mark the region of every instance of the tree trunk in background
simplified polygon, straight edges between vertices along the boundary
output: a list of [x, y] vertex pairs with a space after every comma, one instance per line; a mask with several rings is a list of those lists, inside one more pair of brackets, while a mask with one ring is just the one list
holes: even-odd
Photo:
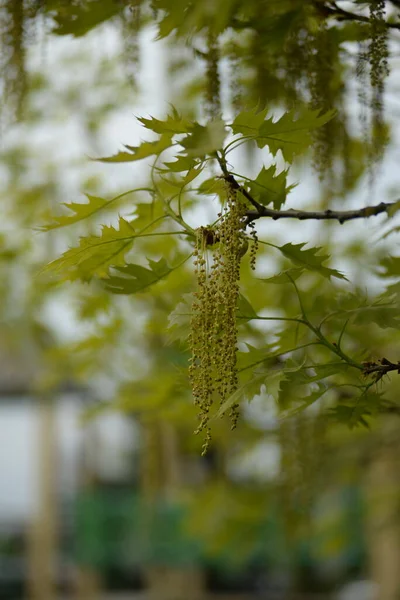
[[28, 595], [33, 600], [52, 600], [56, 599], [57, 555], [57, 502], [56, 479], [57, 468], [56, 419], [56, 408], [53, 398], [44, 397], [38, 400], [38, 437], [37, 441], [38, 453], [38, 492], [37, 505], [33, 518], [28, 547]]
[[[141, 477], [141, 492], [149, 509], [148, 518], [151, 519], [151, 506], [159, 499], [173, 500], [176, 492], [182, 484], [181, 463], [177, 431], [171, 423], [152, 422], [144, 424], [144, 436], [142, 452]], [[146, 569], [145, 575], [149, 600], [197, 600], [204, 597], [204, 581], [202, 569], [197, 567], [175, 567], [164, 565], [148, 565]]]
[[92, 567], [86, 566], [79, 566], [76, 580], [77, 596], [78, 600], [99, 600], [102, 594], [101, 593], [102, 583], [100, 573]]
[[367, 540], [369, 556], [371, 577], [379, 586], [377, 600], [400, 600], [400, 433], [397, 424], [383, 428], [380, 438], [380, 447], [374, 449], [367, 475], [367, 488], [366, 492], [367, 504]]
[[147, 570], [146, 577], [148, 588], [148, 596], [149, 600], [199, 600], [205, 598], [204, 587], [204, 578], [202, 572], [198, 567], [184, 568], [177, 568], [161, 566], [152, 566]]
[[[96, 485], [95, 465], [99, 442], [97, 434], [96, 428], [86, 427], [84, 439], [82, 444], [80, 465], [80, 485], [79, 487], [80, 493], [95, 489]], [[78, 564], [75, 583], [76, 587], [76, 596], [78, 600], [98, 600], [101, 598], [102, 584], [102, 577], [99, 569], [89, 564]]]

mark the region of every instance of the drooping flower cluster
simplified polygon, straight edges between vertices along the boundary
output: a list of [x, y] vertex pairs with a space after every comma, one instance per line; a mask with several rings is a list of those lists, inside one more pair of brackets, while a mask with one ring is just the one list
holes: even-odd
[[210, 119], [215, 119], [219, 117], [221, 113], [220, 86], [219, 65], [219, 54], [218, 39], [210, 31], [207, 40], [207, 52], [205, 53], [206, 65], [206, 78], [205, 101], [205, 111]]
[[383, 117], [383, 100], [385, 80], [389, 73], [388, 60], [389, 55], [388, 50], [388, 34], [385, 19], [385, 0], [372, 0], [370, 4], [370, 19], [371, 37], [369, 47], [368, 56], [370, 67], [370, 77], [372, 92], [371, 106], [372, 110], [372, 142], [375, 149], [374, 154], [379, 154], [384, 144]]
[[138, 88], [137, 76], [140, 66], [140, 59], [139, 36], [142, 25], [142, 19], [141, 0], [134, 3], [128, 3], [121, 13], [122, 26], [123, 44], [124, 45], [123, 58], [127, 76], [130, 83], [134, 89]]
[[[239, 291], [240, 264], [247, 242], [243, 236], [243, 219], [246, 207], [241, 195], [235, 190], [228, 188], [226, 204], [219, 216], [218, 224], [213, 228], [199, 227], [195, 252], [195, 263], [197, 279], [197, 289], [193, 303], [190, 340], [192, 355], [189, 373], [192, 385], [195, 403], [199, 408], [199, 424], [197, 432], [206, 430], [206, 437], [203, 452], [207, 450], [210, 439], [209, 422], [210, 409], [215, 401], [223, 404], [237, 389], [238, 379], [236, 362], [237, 344], [236, 314]], [[233, 405], [230, 410], [232, 428], [236, 426], [238, 415], [238, 405]]]
[[[324, 20], [320, 19], [317, 28], [313, 31], [308, 33], [309, 41], [309, 56], [308, 83], [310, 91], [312, 108], [319, 110], [323, 113], [335, 108], [340, 100], [341, 90], [338, 86], [334, 70], [336, 49], [332, 39], [332, 34]], [[332, 180], [333, 172], [333, 160], [340, 137], [339, 131], [340, 127], [339, 123], [332, 120], [314, 131], [314, 165], [321, 178], [327, 179], [327, 174]]]
[[0, 56], [1, 79], [2, 89], [2, 101], [1, 112], [5, 117], [5, 123], [9, 120], [12, 122], [21, 118], [24, 106], [24, 102], [27, 89], [26, 48], [26, 24], [27, 20], [26, 7], [21, 0], [5, 0], [0, 6], [0, 45], [2, 49]]

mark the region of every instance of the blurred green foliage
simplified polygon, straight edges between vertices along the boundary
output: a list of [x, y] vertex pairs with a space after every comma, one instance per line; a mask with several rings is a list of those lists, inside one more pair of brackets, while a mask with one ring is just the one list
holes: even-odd
[[[197, 419], [187, 376], [191, 306], [195, 288], [192, 255], [199, 228], [216, 226], [228, 183], [234, 181], [248, 212], [259, 210], [257, 268], [253, 273], [250, 250], [242, 258], [236, 319], [238, 328], [237, 390], [211, 413], [212, 445], [229, 465], [255, 453], [266, 440], [279, 447], [280, 473], [262, 482], [248, 470], [249, 505], [223, 471], [212, 482], [193, 490], [183, 482], [177, 492], [187, 499], [198, 535], [218, 546], [242, 540], [263, 521], [267, 509], [278, 496], [291, 539], [300, 540], [313, 521], [312, 508], [322, 486], [358, 479], [357, 462], [378, 441], [381, 423], [398, 415], [397, 348], [399, 342], [398, 293], [399, 259], [395, 250], [397, 198], [379, 196], [392, 206], [371, 225], [322, 221], [307, 230], [300, 220], [268, 220], [259, 207], [286, 211], [295, 193], [295, 178], [301, 182], [315, 168], [306, 208], [313, 211], [362, 209], [366, 180], [381, 184], [379, 166], [391, 148], [393, 115], [367, 99], [385, 85], [388, 35], [400, 26], [397, 5], [387, 2], [385, 20], [372, 27], [368, 1], [345, 12], [334, 3], [321, 0], [191, 2], [171, 0], [131, 2], [105, 0], [24, 2], [15, 0], [2, 5], [3, 120], [20, 126], [19, 141], [1, 152], [6, 181], [2, 195], [5, 224], [1, 239], [0, 266], [3, 328], [11, 339], [23, 323], [30, 342], [44, 366], [37, 387], [51, 387], [66, 376], [99, 384], [107, 378], [114, 383], [112, 395], [87, 411], [87, 417], [111, 408], [135, 415], [146, 429], [163, 420], [176, 427], [183, 451], [198, 455], [203, 441], [191, 436]], [[155, 77], [167, 80], [166, 99], [174, 105], [157, 116], [139, 116], [146, 140], [133, 139], [119, 152], [105, 156], [100, 134], [103, 123], [131, 101], [142, 82], [135, 76], [135, 93], [116, 72], [130, 56], [130, 73], [140, 74], [140, 35], [151, 31], [165, 54], [165, 61], [154, 66]], [[80, 120], [86, 143], [104, 165], [94, 178], [79, 173], [87, 199], [72, 198], [59, 177], [67, 164], [25, 143], [24, 130], [64, 124], [71, 112]], [[68, 88], [54, 89], [43, 73], [28, 68], [27, 60], [34, 23], [53, 43], [56, 36], [66, 36], [71, 45], [106, 28], [118, 31], [125, 49], [117, 60], [99, 59], [100, 49], [84, 57], [78, 52], [56, 68], [69, 74]], [[48, 303], [63, 296], [74, 309], [78, 339], [62, 340], [44, 318]], [[130, 169], [143, 160], [131, 190], [121, 185], [106, 187], [120, 162]], [[236, 433], [220, 418], [235, 404], [241, 405], [242, 417]], [[81, 60], [90, 76], [85, 85], [74, 81], [72, 70]], [[344, 467], [340, 457], [356, 444], [353, 463]], [[244, 226], [243, 235], [251, 248], [254, 238]], [[216, 512], [225, 518], [202, 527]], [[360, 425], [373, 431], [347, 430]], [[385, 358], [394, 368], [384, 371]], [[99, 103], [88, 100], [92, 92]], [[270, 410], [271, 422], [263, 423]]]

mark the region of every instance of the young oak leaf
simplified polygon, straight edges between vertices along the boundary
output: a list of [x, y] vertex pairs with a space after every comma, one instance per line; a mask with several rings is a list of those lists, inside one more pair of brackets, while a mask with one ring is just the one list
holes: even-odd
[[297, 118], [294, 110], [284, 114], [278, 121], [273, 121], [273, 118], [267, 119], [261, 126], [256, 141], [259, 148], [262, 148], [268, 145], [270, 152], [275, 156], [278, 150], [281, 150], [283, 156], [286, 161], [292, 162], [294, 156], [303, 152], [312, 144], [313, 139], [309, 132], [324, 125], [334, 117], [336, 113], [333, 109], [321, 115], [318, 110], [305, 109]]
[[272, 165], [267, 169], [263, 167], [255, 180], [250, 183], [250, 192], [253, 198], [261, 204], [265, 206], [272, 203], [275, 210], [279, 210], [286, 200], [287, 194], [296, 186], [294, 185], [287, 186], [287, 176], [288, 170], [284, 170], [276, 176], [276, 165]]
[[52, 18], [54, 25], [51, 32], [56, 35], [64, 36], [69, 34], [77, 38], [83, 36], [100, 24], [108, 20], [118, 13], [120, 9], [114, 0], [103, 0], [100, 4], [95, 2], [81, 3], [70, 2], [65, 4], [62, 10], [53, 10], [52, 14]]
[[[332, 321], [337, 320], [343, 323], [347, 321], [363, 327], [368, 325], [374, 323], [383, 329], [388, 328], [399, 329], [400, 321], [400, 315], [398, 309], [398, 305], [399, 301], [395, 289], [385, 292], [379, 296], [371, 299], [360, 292], [340, 295], [333, 299], [333, 304], [331, 307], [325, 306], [326, 316], [330, 313], [329, 318]], [[320, 303], [320, 299], [316, 296], [315, 301], [316, 304]]]
[[178, 156], [177, 160], [163, 163], [167, 168], [165, 169], [161, 169], [161, 172], [177, 172], [188, 171], [190, 170], [199, 164], [199, 161], [193, 158], [188, 157], [184, 156]]
[[278, 398], [278, 403], [280, 407], [284, 412], [283, 416], [288, 416], [298, 412], [315, 402], [330, 389], [327, 379], [333, 376], [347, 373], [350, 367], [345, 363], [332, 362], [324, 365], [318, 365], [312, 366], [287, 373], [280, 383], [280, 388]]
[[197, 189], [198, 194], [218, 196], [222, 204], [224, 203], [226, 196], [226, 185], [224, 181], [221, 177], [216, 176], [208, 179], [202, 182]]
[[108, 157], [97, 158], [96, 161], [101, 162], [129, 162], [141, 160], [150, 156], [160, 154], [172, 145], [172, 133], [166, 133], [161, 136], [159, 140], [152, 142], [143, 142], [138, 146], [133, 146], [125, 145], [125, 147], [130, 152], [119, 152], [118, 154]]
[[241, 134], [244, 136], [248, 136], [255, 137], [259, 134], [259, 130], [265, 119], [269, 109], [266, 108], [260, 111], [256, 108], [248, 111], [243, 111], [237, 115], [235, 119], [231, 125], [232, 132], [235, 134]]
[[278, 284], [282, 284], [291, 283], [291, 280], [297, 280], [305, 270], [301, 267], [295, 267], [284, 270], [275, 275], [268, 278], [260, 279], [265, 283]]
[[300, 397], [296, 396], [293, 405], [288, 406], [287, 408], [281, 407], [280, 418], [283, 419], [292, 417], [302, 412], [317, 401], [323, 396], [330, 390], [329, 386], [326, 386], [320, 383], [317, 383], [315, 389], [309, 392], [308, 395]]
[[257, 348], [246, 342], [247, 351], [243, 352], [239, 351], [237, 357], [238, 370], [240, 374], [240, 378], [243, 383], [249, 380], [254, 374], [256, 372], [269, 370], [276, 365], [277, 356], [274, 353], [274, 346], [269, 344], [265, 345], [261, 348]]
[[374, 323], [382, 329], [391, 328], [398, 331], [400, 324], [400, 317], [398, 309], [398, 303], [388, 304], [381, 304], [379, 300], [370, 305], [361, 307], [352, 311], [351, 317], [355, 324], [358, 325], [365, 326]]
[[392, 218], [396, 214], [400, 211], [400, 200], [398, 200], [394, 202], [387, 210], [388, 217]]
[[271, 369], [268, 373], [264, 372], [255, 374], [252, 378], [239, 387], [221, 406], [216, 414], [216, 418], [222, 417], [231, 407], [245, 400], [250, 401], [261, 392], [265, 385], [268, 394], [275, 395], [281, 380], [284, 375], [284, 370], [275, 370]]
[[[297, 365], [288, 367], [283, 364], [279, 368], [273, 367], [258, 372], [256, 368], [250, 379], [244, 382], [221, 406], [216, 416], [221, 417], [229, 409], [234, 405], [246, 400], [251, 401], [255, 396], [260, 394], [264, 391], [275, 398], [278, 396], [282, 379], [286, 377], [288, 373], [301, 369], [303, 365]], [[253, 350], [250, 346], [248, 351], [252, 352]]]
[[201, 164], [200, 166], [191, 168], [184, 177], [176, 178], [175, 179], [171, 178], [165, 178], [170, 184], [178, 188], [183, 188], [193, 181], [196, 177], [202, 173], [203, 167]]
[[222, 119], [216, 119], [203, 126], [197, 123], [192, 126], [190, 133], [179, 142], [184, 148], [184, 155], [188, 157], [203, 157], [207, 155], [210, 155], [221, 149], [226, 136], [225, 124]]
[[62, 203], [62, 205], [69, 209], [72, 214], [57, 216], [55, 216], [53, 222], [40, 226], [38, 229], [42, 231], [46, 231], [71, 225], [90, 217], [96, 213], [107, 208], [116, 198], [109, 200], [87, 194], [85, 194], [88, 200], [86, 203]]
[[167, 116], [166, 120], [161, 120], [151, 117], [148, 119], [141, 117], [138, 118], [139, 122], [147, 129], [161, 135], [166, 133], [174, 135], [188, 133], [193, 125], [192, 121], [185, 118], [180, 115], [177, 110], [173, 108], [172, 114]]
[[380, 266], [384, 269], [378, 274], [382, 277], [400, 277], [400, 256], [387, 256], [380, 261]]
[[158, 23], [159, 30], [157, 40], [172, 35], [176, 35], [180, 37], [191, 37], [196, 32], [206, 29], [216, 36], [224, 32], [237, 12], [237, 2], [234, 0], [227, 0], [218, 3], [198, 2], [195, 0], [175, 0], [172, 2], [169, 0], [156, 0], [154, 6], [157, 10], [159, 14]]
[[329, 255], [320, 255], [316, 254], [322, 249], [319, 247], [309, 248], [305, 250], [301, 250], [307, 244], [303, 243], [295, 244], [288, 243], [280, 247], [276, 246], [276, 247], [281, 253], [295, 264], [308, 270], [317, 272], [329, 279], [332, 276], [341, 279], [348, 280], [340, 271], [323, 266], [323, 264], [329, 257]]
[[237, 304], [237, 315], [241, 322], [251, 320], [257, 318], [257, 314], [255, 310], [246, 297], [239, 293]]
[[192, 306], [194, 298], [193, 294], [183, 294], [182, 300], [170, 314], [168, 318], [168, 339], [169, 343], [176, 341], [187, 343], [189, 333], [192, 310]]
[[341, 403], [330, 409], [329, 416], [342, 423], [347, 425], [351, 429], [361, 425], [368, 429], [369, 429], [369, 424], [367, 419], [377, 415], [384, 404], [385, 399], [382, 392], [362, 392], [361, 394], [345, 404]]
[[313, 140], [310, 132], [315, 129], [321, 127], [334, 117], [336, 113], [333, 109], [321, 115], [318, 110], [312, 110], [305, 108], [298, 116], [297, 111], [291, 111], [286, 113], [275, 122], [272, 117], [266, 120], [267, 108], [257, 113], [257, 109], [240, 113], [231, 125], [232, 130], [234, 134], [242, 134], [245, 138], [254, 139], [259, 148], [269, 147], [270, 152], [275, 156], [280, 149], [285, 160], [291, 162], [294, 156], [308, 149]]
[[170, 267], [163, 257], [159, 261], [155, 261], [148, 259], [148, 263], [150, 268], [146, 268], [140, 265], [134, 264], [127, 264], [121, 267], [113, 265], [113, 269], [122, 275], [112, 275], [103, 280], [103, 284], [107, 290], [115, 294], [134, 294], [145, 290], [152, 285], [169, 275], [176, 267]]
[[83, 281], [90, 281], [93, 276], [106, 277], [108, 266], [123, 265], [125, 255], [131, 247], [134, 241], [136, 234], [131, 224], [121, 217], [118, 224], [118, 229], [111, 226], [103, 226], [99, 236], [92, 235], [80, 238], [80, 242], [78, 247], [71, 248], [65, 252], [62, 256], [48, 264], [43, 271], [60, 275], [66, 280], [74, 280], [79, 279]]

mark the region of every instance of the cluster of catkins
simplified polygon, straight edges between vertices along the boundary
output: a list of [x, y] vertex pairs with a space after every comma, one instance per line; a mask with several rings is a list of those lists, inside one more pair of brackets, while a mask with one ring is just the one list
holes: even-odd
[[388, 31], [385, 22], [385, 0], [373, 0], [370, 4], [370, 17], [371, 39], [369, 47], [368, 56], [370, 67], [370, 78], [372, 90], [372, 132], [373, 142], [379, 146], [384, 136], [382, 131], [383, 123], [383, 97], [385, 80], [389, 73], [388, 60]]
[[[228, 186], [226, 203], [219, 217], [218, 223], [212, 228], [199, 227], [194, 255], [197, 280], [197, 290], [194, 295], [190, 339], [192, 355], [189, 371], [195, 403], [199, 408], [199, 425], [196, 432], [206, 431], [203, 453], [207, 450], [210, 440], [209, 418], [212, 405], [216, 401], [221, 404], [226, 401], [237, 388], [238, 378], [236, 361], [237, 345], [237, 336], [236, 315], [239, 292], [240, 262], [248, 246], [243, 234], [244, 218], [246, 207], [243, 197], [235, 190]], [[234, 404], [229, 411], [233, 429], [237, 425], [238, 413], [238, 405]]]

